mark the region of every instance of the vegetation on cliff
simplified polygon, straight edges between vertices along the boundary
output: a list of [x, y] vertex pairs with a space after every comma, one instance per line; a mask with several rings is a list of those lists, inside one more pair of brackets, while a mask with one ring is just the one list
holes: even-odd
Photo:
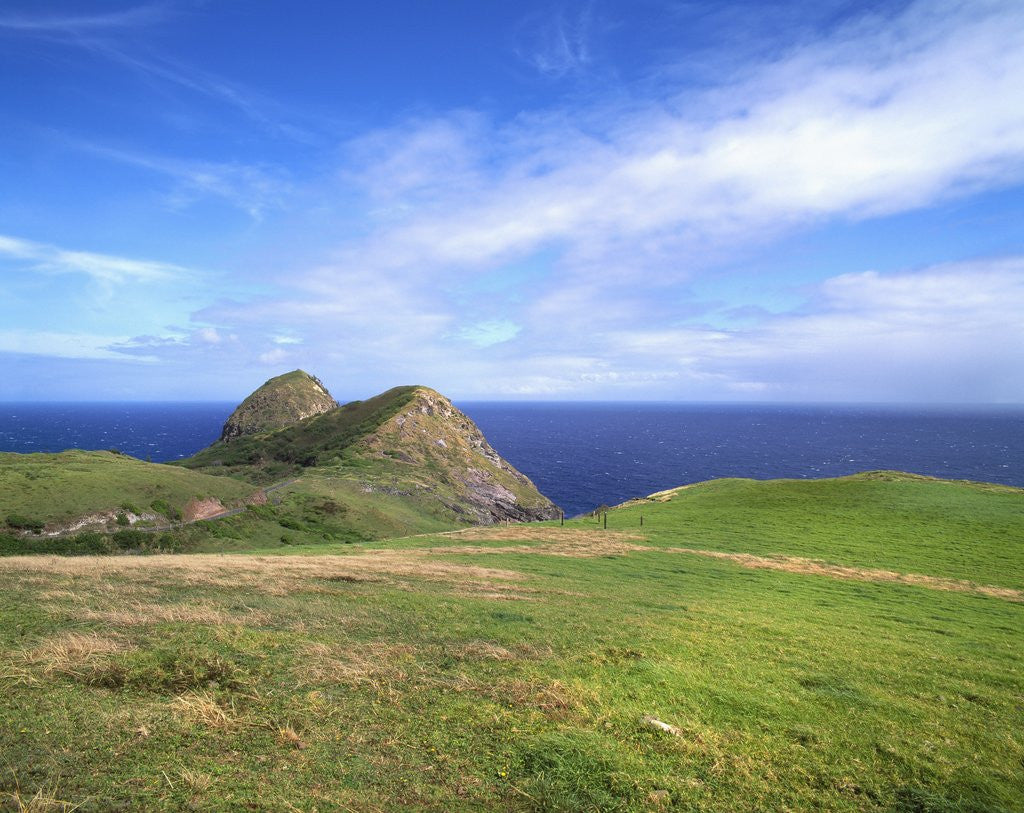
[[[374, 397], [337, 407], [317, 380], [300, 370], [270, 380], [242, 403], [225, 426], [226, 437], [191, 457], [171, 465], [149, 464], [117, 453], [69, 451], [58, 455], [4, 455], [0, 463], [0, 555], [23, 552], [74, 553], [132, 550], [137, 552], [274, 548], [305, 542], [352, 542], [455, 528], [459, 525], [553, 518], [558, 509], [526, 478], [498, 455], [471, 420], [437, 392], [424, 387], [400, 386]], [[241, 514], [185, 527], [176, 521], [200, 520], [243, 503], [252, 503]], [[160, 528], [161, 534], [144, 534], [145, 529]], [[259, 487], [274, 489], [269, 500]]]
[[455, 524], [548, 519], [558, 516], [558, 509], [536, 489], [533, 483], [497, 454], [471, 419], [436, 391], [419, 385], [394, 388], [366, 401], [357, 401], [273, 432], [219, 442], [176, 464], [214, 474], [228, 474], [259, 484], [300, 476], [319, 491], [358, 488], [365, 492], [405, 498], [428, 515]]
[[229, 417], [222, 430], [221, 440], [226, 441], [243, 436], [273, 431], [287, 427], [307, 418], [327, 412], [338, 407], [337, 403], [318, 379], [302, 370], [295, 370], [269, 380], [243, 400]]

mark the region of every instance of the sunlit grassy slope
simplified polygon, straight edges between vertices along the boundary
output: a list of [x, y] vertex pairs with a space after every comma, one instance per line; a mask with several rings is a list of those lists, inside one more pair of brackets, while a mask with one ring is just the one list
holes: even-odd
[[607, 531], [595, 520], [507, 526], [360, 545], [306, 548], [317, 555], [156, 556], [0, 559], [0, 749], [6, 766], [0, 787], [9, 800], [64, 800], [82, 809], [653, 810], [1014, 811], [1024, 809], [1024, 592], [1024, 491], [879, 474], [815, 482], [719, 481], [609, 512]]
[[93, 512], [118, 509], [128, 504], [139, 511], [163, 513], [170, 509], [180, 510], [193, 498], [215, 497], [227, 503], [242, 499], [257, 490], [253, 485], [228, 478], [216, 477], [171, 466], [149, 463], [125, 455], [109, 452], [70, 450], [56, 454], [28, 454], [0, 453], [0, 528], [12, 513], [39, 523], [60, 523]]

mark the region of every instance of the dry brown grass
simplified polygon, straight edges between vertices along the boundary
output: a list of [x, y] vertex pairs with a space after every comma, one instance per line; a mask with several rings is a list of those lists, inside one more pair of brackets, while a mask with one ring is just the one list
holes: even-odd
[[172, 702], [172, 708], [181, 718], [190, 723], [204, 726], [211, 729], [224, 730], [234, 727], [238, 720], [233, 709], [227, 709], [208, 691], [189, 691], [175, 698]]
[[203, 793], [211, 787], [213, 783], [213, 778], [211, 775], [198, 771], [186, 769], [182, 769], [179, 773], [182, 783], [194, 793], [199, 794]]
[[351, 555], [283, 556], [214, 555], [210, 554], [133, 556], [64, 557], [54, 556], [21, 556], [0, 558], [0, 572], [16, 573], [21, 581], [27, 578], [75, 577], [108, 584], [111, 591], [122, 595], [125, 586], [171, 588], [211, 587], [235, 590], [242, 589], [278, 596], [301, 592], [324, 581], [358, 581], [373, 580], [399, 584], [403, 579], [458, 584], [464, 588], [491, 589], [497, 584], [520, 580], [522, 575], [514, 571], [437, 561], [424, 561], [423, 553], [415, 551], [376, 551]]
[[489, 659], [502, 661], [515, 660], [518, 656], [510, 650], [502, 646], [486, 641], [471, 641], [457, 648], [457, 654], [461, 657], [472, 659]]
[[536, 543], [498, 546], [482, 546], [460, 545], [432, 547], [426, 550], [433, 553], [477, 554], [522, 553], [570, 557], [592, 557], [621, 554], [650, 549], [635, 542], [647, 541], [643, 535], [636, 533], [598, 529], [521, 525], [476, 527], [441, 535], [447, 538], [470, 541], [502, 541]]
[[589, 697], [577, 687], [571, 687], [557, 680], [549, 682], [532, 680], [515, 679], [501, 682], [486, 689], [484, 693], [500, 703], [532, 709], [541, 713], [550, 718], [561, 719], [571, 715], [584, 713], [593, 702], [593, 697]]
[[306, 744], [296, 730], [290, 724], [277, 728], [277, 739], [280, 744], [289, 747], [299, 750], [307, 748]]
[[5, 805], [3, 809], [9, 809], [18, 813], [54, 813], [58, 811], [62, 813], [71, 813], [81, 807], [81, 803], [75, 803], [57, 798], [52, 792], [44, 788], [39, 789], [34, 795], [26, 796], [18, 786], [13, 793], [5, 794], [11, 803], [9, 807]]
[[133, 648], [121, 638], [95, 633], [84, 633], [69, 631], [49, 637], [33, 648], [24, 652], [21, 657], [25, 664], [42, 669], [43, 673], [48, 676], [56, 674], [81, 677], [87, 674], [95, 665], [97, 661], [111, 655], [126, 651]]
[[185, 604], [167, 604], [134, 602], [116, 607], [97, 608], [83, 607], [76, 610], [76, 616], [83, 619], [101, 621], [118, 626], [135, 626], [166, 622], [177, 622], [218, 626], [232, 625], [255, 626], [265, 625], [270, 622], [271, 615], [250, 608], [243, 613], [232, 612], [211, 603]]
[[335, 684], [354, 685], [359, 684], [380, 685], [406, 681], [416, 667], [416, 647], [384, 640], [367, 643], [351, 643], [343, 645], [330, 645], [322, 643], [309, 643], [302, 649], [303, 661], [297, 670], [300, 683], [304, 685]]
[[664, 548], [665, 552], [692, 554], [731, 561], [748, 568], [765, 569], [862, 581], [897, 583], [941, 590], [974, 593], [1024, 603], [1024, 591], [1012, 588], [984, 585], [968, 581], [910, 573], [904, 573], [882, 569], [862, 568], [834, 564], [818, 560], [778, 554], [765, 556], [743, 553], [734, 553], [688, 548]]

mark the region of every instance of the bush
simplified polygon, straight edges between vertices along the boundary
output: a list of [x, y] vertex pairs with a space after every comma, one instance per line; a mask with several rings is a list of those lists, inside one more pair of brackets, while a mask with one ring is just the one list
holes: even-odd
[[90, 555], [105, 554], [113, 552], [113, 545], [110, 539], [103, 534], [95, 532], [82, 532], [68, 541], [66, 552], [70, 555]]
[[133, 529], [126, 529], [115, 532], [111, 538], [116, 547], [122, 550], [140, 548], [145, 546], [149, 538], [148, 534], [142, 531]]
[[126, 501], [121, 504], [120, 507], [124, 512], [130, 513], [136, 515], [141, 515], [142, 511], [136, 506], [132, 503]]
[[18, 530], [25, 530], [34, 532], [38, 532], [42, 530], [44, 526], [43, 522], [26, 517], [23, 515], [12, 513], [7, 516], [6, 522], [9, 527]]

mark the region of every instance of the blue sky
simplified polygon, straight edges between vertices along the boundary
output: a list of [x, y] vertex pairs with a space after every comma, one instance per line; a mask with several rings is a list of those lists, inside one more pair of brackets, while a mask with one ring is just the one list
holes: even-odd
[[317, 374], [340, 399], [360, 398], [401, 383], [423, 383], [462, 399], [850, 401], [1024, 403], [1024, 9], [1018, 0], [898, 2], [412, 2], [350, 3], [168, 0], [145, 3], [6, 0], [0, 14], [0, 400], [235, 400], [274, 374], [301, 367]]

